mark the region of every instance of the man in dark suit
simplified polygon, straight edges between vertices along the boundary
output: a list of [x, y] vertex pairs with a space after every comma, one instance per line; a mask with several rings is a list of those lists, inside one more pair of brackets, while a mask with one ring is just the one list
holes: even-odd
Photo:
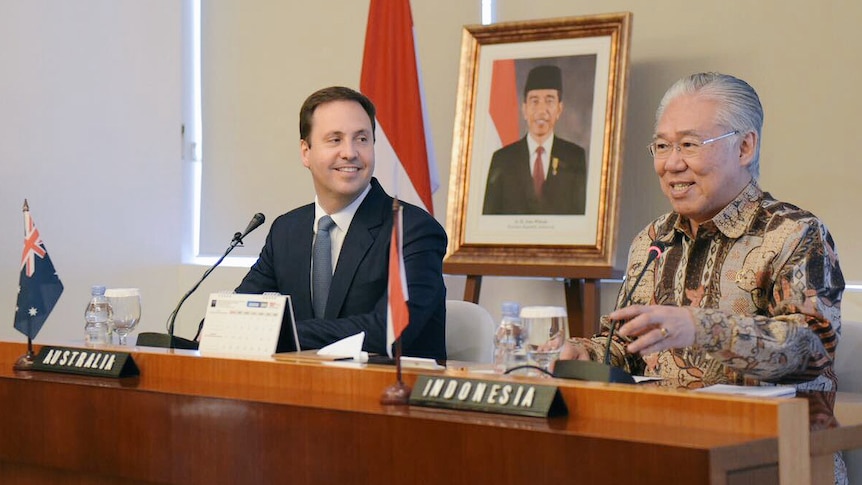
[[556, 66], [542, 65], [534, 68], [529, 72], [524, 92], [523, 114], [528, 126], [528, 134], [523, 138], [498, 150], [493, 154], [488, 176], [483, 207], [483, 215], [505, 214], [581, 215], [585, 213], [586, 183], [586, 155], [582, 147], [554, 135], [554, 127], [563, 110], [561, 70]]
[[[236, 289], [238, 293], [278, 292], [291, 295], [300, 344], [303, 349], [315, 349], [362, 331], [366, 333], [363, 351], [386, 354], [388, 260], [393, 223], [392, 200], [373, 177], [374, 153], [375, 108], [367, 97], [346, 87], [329, 87], [315, 92], [304, 103], [300, 112], [300, 149], [303, 163], [311, 172], [316, 194], [315, 202], [281, 215], [273, 223], [259, 258]], [[445, 359], [445, 288], [442, 276], [442, 261], [447, 241], [445, 232], [437, 221], [421, 208], [403, 202], [403, 254], [408, 287], [410, 322], [402, 335], [403, 354], [410, 356]], [[287, 318], [283, 324], [277, 352], [293, 350], [292, 332]], [[319, 290], [314, 265], [321, 268], [331, 264], [329, 290]], [[330, 246], [325, 252], [332, 256], [322, 264], [312, 249], [324, 235]], [[319, 225], [322, 218], [334, 223], [325, 235]]]

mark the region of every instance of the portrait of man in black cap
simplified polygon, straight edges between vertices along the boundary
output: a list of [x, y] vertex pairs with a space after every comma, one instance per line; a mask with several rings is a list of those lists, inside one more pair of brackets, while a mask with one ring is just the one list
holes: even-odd
[[548, 215], [583, 215], [585, 211], [586, 185], [586, 154], [582, 147], [555, 135], [554, 128], [564, 109], [562, 99], [562, 77], [560, 68], [554, 65], [538, 65], [529, 71], [524, 89], [522, 111], [527, 127], [527, 134], [522, 138], [493, 152], [487, 180], [482, 213], [486, 215], [518, 215], [525, 214]]

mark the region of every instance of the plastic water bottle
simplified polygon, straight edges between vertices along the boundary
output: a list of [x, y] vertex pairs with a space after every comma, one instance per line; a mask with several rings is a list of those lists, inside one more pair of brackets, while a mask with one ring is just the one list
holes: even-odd
[[511, 301], [507, 301], [502, 303], [502, 313], [501, 322], [495, 333], [494, 340], [494, 367], [496, 372], [501, 373], [518, 364], [519, 356], [523, 361], [523, 343], [524, 335], [519, 315], [520, 311], [520, 307], [519, 303]]
[[111, 316], [111, 307], [105, 295], [106, 290], [105, 286], [95, 285], [91, 287], [91, 298], [85, 312], [85, 334], [86, 344], [91, 346], [104, 345], [109, 344], [109, 320]]

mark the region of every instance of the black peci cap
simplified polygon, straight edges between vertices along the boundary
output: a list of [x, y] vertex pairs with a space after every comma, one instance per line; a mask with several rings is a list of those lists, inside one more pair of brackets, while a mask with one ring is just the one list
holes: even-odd
[[562, 96], [562, 86], [561, 71], [559, 67], [552, 65], [541, 65], [535, 67], [529, 71], [524, 90], [524, 97], [526, 98], [528, 91], [538, 89], [556, 89], [560, 97]]

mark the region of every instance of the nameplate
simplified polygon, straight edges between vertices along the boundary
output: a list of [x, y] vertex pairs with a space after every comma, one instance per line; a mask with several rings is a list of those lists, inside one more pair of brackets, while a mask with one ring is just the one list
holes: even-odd
[[130, 353], [106, 350], [43, 346], [34, 360], [33, 370], [68, 373], [90, 376], [119, 378], [139, 375], [139, 370]]
[[525, 382], [499, 381], [436, 376], [419, 375], [412, 391], [408, 404], [415, 405], [536, 417], [546, 417], [566, 414], [567, 410], [563, 398], [556, 386], [541, 385]]

